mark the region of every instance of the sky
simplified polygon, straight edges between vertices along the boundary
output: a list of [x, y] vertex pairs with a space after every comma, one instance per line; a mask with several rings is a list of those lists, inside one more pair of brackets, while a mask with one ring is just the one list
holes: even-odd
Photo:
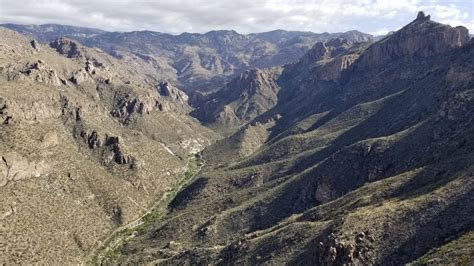
[[184, 32], [204, 33], [213, 30], [235, 30], [241, 33], [263, 32], [278, 29], [319, 32], [341, 32], [355, 29], [376, 35], [380, 35], [400, 28], [414, 19], [418, 11], [422, 10], [434, 20], [454, 26], [464, 25], [474, 34], [474, 0], [279, 0], [154, 0], [77, 0], [0, 0], [0, 23], [35, 24], [54, 23], [68, 25], [90, 27], [113, 31], [149, 30], [176, 34]]

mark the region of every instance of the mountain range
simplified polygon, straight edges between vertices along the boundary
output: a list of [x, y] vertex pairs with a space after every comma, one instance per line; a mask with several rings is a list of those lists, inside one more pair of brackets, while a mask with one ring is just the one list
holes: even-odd
[[99, 48], [117, 58], [128, 58], [134, 63], [150, 65], [162, 79], [167, 79], [188, 92], [195, 90], [204, 91], [210, 91], [218, 88], [232, 77], [249, 68], [281, 65], [296, 61], [317, 41], [323, 41], [338, 37], [359, 42], [372, 40], [372, 35], [354, 31], [342, 33], [328, 33], [296, 32], [277, 30], [270, 32], [244, 35], [231, 30], [212, 31], [204, 34], [190, 33], [184, 33], [177, 35], [148, 31], [120, 32], [106, 32], [101, 30], [51, 24], [37, 26], [33, 25], [29, 26], [10, 24], [1, 25], [33, 38], [43, 43], [51, 42], [57, 38], [64, 37], [76, 40], [87, 46]]
[[0, 171], [0, 262], [24, 264], [75, 264], [252, 265], [269, 264], [310, 265], [471, 265], [474, 258], [474, 42], [465, 27], [444, 25], [421, 13], [401, 29], [379, 39], [354, 31], [342, 34], [322, 34], [280, 31], [243, 35], [230, 31], [174, 35], [151, 32], [120, 33], [56, 25], [29, 26], [5, 25], [0, 31]]

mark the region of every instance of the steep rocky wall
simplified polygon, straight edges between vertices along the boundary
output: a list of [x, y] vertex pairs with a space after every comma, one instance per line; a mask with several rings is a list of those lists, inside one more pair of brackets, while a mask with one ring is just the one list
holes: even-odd
[[457, 48], [469, 42], [470, 37], [467, 29], [462, 26], [454, 27], [437, 23], [430, 20], [430, 17], [420, 13], [416, 20], [395, 33], [388, 36], [369, 47], [360, 60], [360, 64], [366, 67], [377, 66], [381, 65], [387, 62], [398, 58], [425, 57], [449, 51], [453, 48]]

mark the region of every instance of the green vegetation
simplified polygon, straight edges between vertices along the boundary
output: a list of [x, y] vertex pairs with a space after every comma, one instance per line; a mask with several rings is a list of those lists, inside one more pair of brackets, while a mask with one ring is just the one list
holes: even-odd
[[121, 250], [125, 242], [139, 234], [143, 234], [150, 225], [158, 221], [166, 216], [166, 209], [169, 203], [173, 200], [180, 190], [194, 178], [205, 164], [205, 162], [199, 153], [188, 157], [187, 169], [183, 175], [183, 177], [158, 200], [150, 211], [138, 219], [122, 227], [106, 241], [106, 242], [92, 258], [91, 262], [95, 265], [100, 265], [109, 260], [119, 257], [121, 254]]
[[413, 261], [413, 265], [431, 265], [435, 264], [442, 265], [466, 265], [464, 266], [472, 265], [472, 260], [474, 256], [474, 231], [471, 231], [461, 236], [457, 239], [453, 240], [442, 246], [438, 248], [432, 250], [425, 255], [414, 262]]

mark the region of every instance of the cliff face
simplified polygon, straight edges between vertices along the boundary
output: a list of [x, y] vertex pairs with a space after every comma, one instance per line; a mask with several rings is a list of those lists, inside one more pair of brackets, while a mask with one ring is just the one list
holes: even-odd
[[468, 42], [470, 38], [468, 31], [465, 27], [459, 26], [454, 28], [448, 25], [444, 25], [430, 20], [430, 16], [426, 16], [421, 12], [415, 20], [398, 31], [375, 43], [369, 47], [360, 60], [360, 64], [365, 67], [378, 66], [382, 65], [392, 60], [400, 58], [404, 58], [425, 57], [430, 56], [448, 51], [453, 48], [460, 47]]
[[298, 75], [303, 80], [320, 80], [337, 82], [340, 78], [343, 71], [347, 69], [357, 60], [368, 44], [367, 42], [358, 43], [347, 40], [347, 39], [336, 38], [325, 42], [318, 42], [305, 54], [299, 62], [288, 66], [284, 69], [283, 76], [293, 77]]

